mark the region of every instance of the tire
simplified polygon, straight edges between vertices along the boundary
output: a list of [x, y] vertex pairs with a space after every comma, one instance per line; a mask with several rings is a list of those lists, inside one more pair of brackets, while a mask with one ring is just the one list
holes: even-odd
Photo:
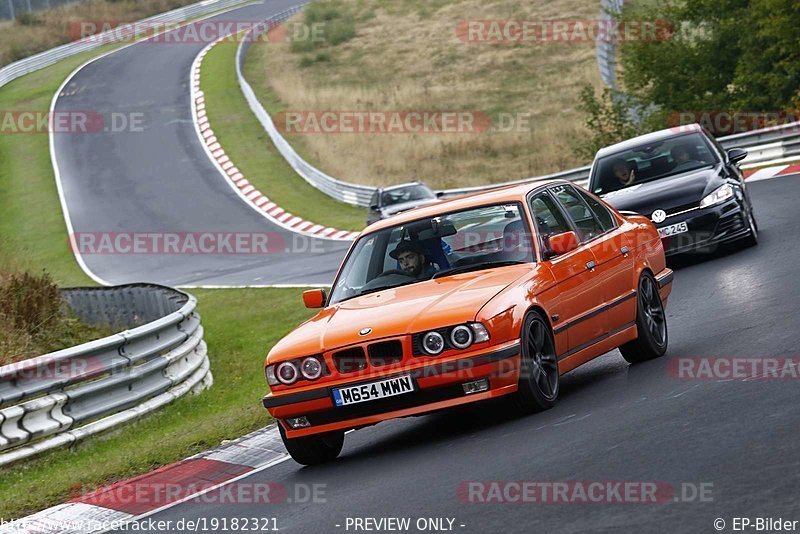
[[530, 414], [546, 410], [554, 405], [558, 395], [559, 385], [559, 374], [554, 342], [550, 326], [540, 314], [532, 311], [527, 314], [523, 323], [520, 339], [521, 358], [519, 383], [517, 392], [512, 396], [512, 401], [517, 412], [524, 414]]
[[649, 272], [645, 271], [640, 277], [638, 288], [636, 325], [637, 329], [637, 338], [619, 347], [623, 357], [629, 363], [637, 363], [660, 357], [666, 352], [668, 344], [668, 333], [666, 317], [655, 279]]
[[737, 241], [741, 248], [747, 248], [755, 246], [758, 244], [758, 226], [753, 213], [752, 206], [747, 211], [747, 221], [749, 228], [749, 234]]
[[278, 424], [281, 437], [286, 448], [293, 460], [300, 464], [309, 466], [329, 462], [335, 460], [342, 450], [344, 441], [344, 432], [334, 432], [297, 438], [287, 438], [284, 429], [281, 424]]

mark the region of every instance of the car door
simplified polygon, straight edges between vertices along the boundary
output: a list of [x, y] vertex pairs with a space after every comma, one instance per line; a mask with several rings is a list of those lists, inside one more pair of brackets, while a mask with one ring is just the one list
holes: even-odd
[[574, 250], [559, 256], [554, 256], [549, 252], [548, 238], [553, 235], [572, 230], [572, 226], [568, 221], [552, 195], [546, 190], [533, 194], [529, 199], [530, 210], [536, 226], [540, 249], [546, 253], [545, 261], [549, 266], [556, 282], [556, 296], [552, 301], [556, 303], [550, 310], [560, 359], [584, 347], [602, 333], [602, 320], [591, 312], [603, 305], [603, 297], [602, 288], [596, 273], [589, 268], [596, 260], [591, 250], [587, 247], [580, 246]]
[[554, 188], [554, 195], [562, 206], [577, 229], [581, 241], [592, 251], [596, 262], [594, 269], [597, 279], [602, 286], [603, 306], [598, 316], [602, 323], [597, 337], [613, 333], [630, 326], [635, 319], [636, 307], [635, 291], [632, 285], [634, 264], [629, 242], [625, 233], [618, 225], [616, 219], [600, 201], [576, 187], [569, 185], [561, 185]]

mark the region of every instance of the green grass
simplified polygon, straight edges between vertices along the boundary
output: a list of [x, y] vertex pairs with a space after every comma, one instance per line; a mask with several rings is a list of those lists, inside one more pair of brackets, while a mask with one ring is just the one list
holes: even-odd
[[[216, 136], [230, 158], [253, 185], [283, 209], [314, 223], [345, 230], [359, 231], [365, 227], [366, 211], [335, 200], [316, 189], [299, 176], [283, 158], [277, 150], [250, 109], [238, 86], [235, 70], [236, 43], [223, 42], [215, 47], [204, 59], [202, 68], [201, 87], [204, 92], [208, 117]], [[255, 76], [255, 85], [261, 85]]]
[[[87, 485], [100, 485], [143, 473], [217, 445], [224, 439], [232, 439], [270, 423], [269, 416], [260, 404], [260, 398], [267, 391], [262, 369], [265, 354], [278, 339], [311, 314], [301, 303], [300, 290], [292, 289], [198, 290], [192, 292], [198, 297], [215, 385], [198, 396], [184, 397], [135, 423], [86, 440], [68, 449], [58, 449], [0, 470], [0, 517], [7, 519], [19, 517], [62, 502]], [[45, 269], [63, 286], [92, 284], [76, 263], [70, 250], [49, 156], [47, 134], [27, 135], [0, 135], [0, 268], [40, 272]], [[0, 110], [47, 110], [52, 96], [65, 77], [93, 54], [73, 58], [19, 79], [0, 89]]]

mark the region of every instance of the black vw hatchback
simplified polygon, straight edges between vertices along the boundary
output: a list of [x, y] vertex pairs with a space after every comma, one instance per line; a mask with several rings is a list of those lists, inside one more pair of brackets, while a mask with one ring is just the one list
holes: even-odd
[[597, 154], [591, 168], [589, 189], [621, 211], [632, 211], [649, 217], [659, 229], [667, 256], [690, 251], [711, 253], [719, 244], [733, 242], [746, 246], [757, 245], [758, 229], [752, 206], [738, 162], [747, 157], [746, 149], [735, 148], [725, 151], [707, 131], [697, 124], [650, 133], [601, 149]]

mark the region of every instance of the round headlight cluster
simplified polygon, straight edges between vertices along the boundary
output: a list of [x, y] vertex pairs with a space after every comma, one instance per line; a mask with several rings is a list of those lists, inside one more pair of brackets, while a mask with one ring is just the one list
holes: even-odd
[[450, 336], [450, 341], [453, 346], [459, 349], [464, 349], [469, 347], [473, 342], [474, 336], [472, 331], [467, 325], [459, 325], [452, 329]]
[[289, 361], [281, 363], [277, 366], [276, 373], [278, 380], [285, 385], [293, 384], [298, 378], [298, 370], [297, 365], [293, 362]]
[[489, 334], [487, 330], [481, 323], [475, 322], [455, 326], [446, 333], [447, 339], [447, 343], [445, 343], [445, 337], [437, 331], [430, 331], [422, 335], [421, 340], [421, 344], [422, 352], [428, 355], [437, 355], [444, 351], [448, 347], [461, 350], [466, 349], [476, 343], [481, 343], [489, 340]]
[[303, 359], [300, 367], [300, 371], [303, 377], [308, 380], [317, 380], [322, 374], [322, 363], [315, 357], [308, 357]]
[[296, 360], [283, 362], [275, 366], [269, 366], [267, 369], [267, 378], [269, 385], [274, 385], [273, 379], [284, 385], [290, 385], [302, 378], [313, 381], [321, 377], [324, 371], [324, 366], [322, 362], [318, 357], [311, 356], [305, 358]]
[[422, 341], [423, 349], [425, 352], [431, 355], [436, 355], [442, 352], [445, 348], [445, 344], [443, 336], [437, 332], [433, 331], [425, 334]]

